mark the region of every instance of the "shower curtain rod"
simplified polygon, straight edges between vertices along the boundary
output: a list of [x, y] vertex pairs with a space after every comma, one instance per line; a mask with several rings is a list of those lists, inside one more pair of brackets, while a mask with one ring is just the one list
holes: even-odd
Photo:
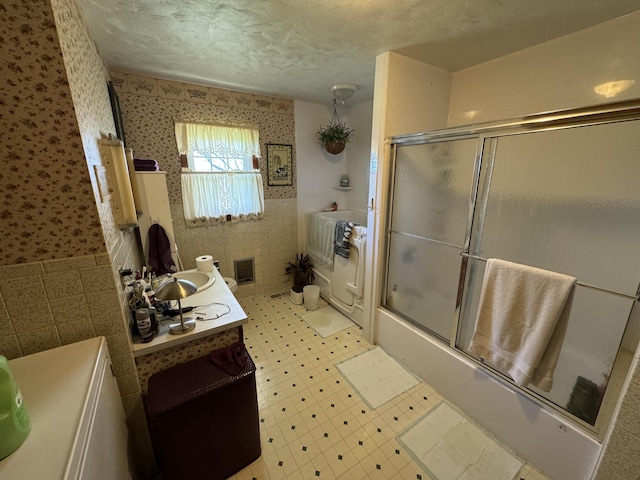
[[[576, 285], [595, 290], [615, 295], [636, 301], [640, 301], [640, 286], [639, 286], [637, 295], [635, 296], [622, 293], [605, 289], [594, 285], [588, 284], [578, 281], [576, 281]], [[468, 258], [485, 262], [487, 262], [487, 259], [465, 252], [461, 252], [461, 256]]]

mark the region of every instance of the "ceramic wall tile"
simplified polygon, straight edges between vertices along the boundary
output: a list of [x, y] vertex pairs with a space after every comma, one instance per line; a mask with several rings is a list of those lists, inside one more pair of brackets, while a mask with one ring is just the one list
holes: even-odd
[[89, 311], [86, 297], [82, 294], [62, 298], [50, 299], [49, 301], [50, 307], [55, 324], [59, 326], [71, 322], [78, 322], [86, 319], [90, 319]]
[[129, 354], [131, 351], [130, 339], [129, 335], [123, 334], [119, 334], [115, 335], [105, 336], [111, 356], [115, 357]]
[[12, 334], [13, 335], [8, 335], [0, 336], [0, 351], [2, 355], [9, 359], [17, 358], [23, 355], [20, 345], [18, 341], [17, 336]]
[[113, 312], [107, 312], [100, 314], [91, 314], [92, 323], [93, 323], [96, 335], [108, 337], [114, 335], [118, 335], [122, 333], [123, 329], [122, 320], [120, 315]]
[[17, 305], [15, 308], [8, 306], [7, 310], [15, 331], [18, 334], [54, 327], [53, 317], [49, 305], [46, 301], [30, 301], [29, 303]]
[[637, 473], [640, 468], [640, 437], [628, 431], [623, 426], [615, 431], [610, 440], [607, 452], [607, 456], [603, 458], [603, 461], [594, 480], [611, 480], [618, 479], [623, 480], [637, 478]]
[[[120, 381], [118, 381], [119, 389], [121, 393], [121, 399], [123, 404], [126, 417], [130, 418], [140, 400], [140, 396], [139, 389], [135, 390], [138, 385], [137, 378], [136, 376], [129, 376], [134, 378], [128, 378], [122, 381], [125, 385], [123, 386]], [[134, 390], [133, 393], [122, 394], [123, 391], [127, 390], [127, 386], [130, 392], [132, 386]]]
[[45, 273], [62, 272], [84, 268], [89, 268], [96, 265], [95, 256], [93, 255], [88, 255], [84, 256], [47, 260], [42, 262]]
[[17, 336], [23, 355], [28, 355], [42, 351], [58, 347], [62, 345], [56, 329], [54, 328], [43, 328], [45, 329], [31, 331], [19, 334]]
[[106, 253], [102, 253], [104, 254], [97, 254], [94, 256], [96, 265], [109, 265], [111, 264], [111, 260], [108, 254]]
[[628, 432], [640, 432], [640, 412], [633, 409], [628, 405], [628, 402], [625, 402], [621, 407], [619, 412], [618, 423], [620, 425]]
[[640, 385], [635, 383], [630, 383], [626, 395], [626, 406], [632, 410], [636, 412], [640, 412]]
[[7, 307], [13, 306], [15, 308], [17, 304], [23, 304], [33, 298], [40, 299], [44, 298], [45, 290], [40, 276], [31, 276], [27, 277], [22, 277], [3, 279], [0, 280], [0, 290], [6, 303]]
[[6, 335], [13, 334], [14, 332], [13, 326], [10, 320], [8, 312], [3, 302], [0, 302], [0, 329], [1, 335]]
[[39, 275], [44, 272], [43, 268], [43, 264], [40, 262], [34, 262], [30, 263], [23, 263], [19, 264], [11, 265], [0, 266], [0, 278], [5, 279]]
[[127, 355], [124, 355], [116, 357], [112, 356], [112, 362], [114, 370], [117, 376], [124, 377], [130, 375], [135, 374], [136, 368], [135, 364], [131, 356]]
[[116, 285], [114, 279], [114, 274], [111, 265], [105, 265], [87, 269], [80, 270], [80, 274], [82, 281], [83, 288], [85, 293], [94, 293], [99, 292], [103, 294], [107, 292], [115, 291]]
[[112, 317], [117, 317], [121, 314], [119, 309], [120, 305], [115, 289], [112, 290], [96, 292], [92, 294], [88, 303], [90, 314], [93, 319], [106, 314]]
[[124, 397], [130, 395], [134, 395], [138, 400], [140, 397], [140, 387], [136, 373], [128, 375], [116, 377], [120, 393]]
[[75, 343], [84, 340], [96, 337], [95, 331], [91, 322], [88, 318], [79, 321], [69, 322], [57, 326], [60, 339], [63, 345]]
[[69, 271], [60, 271], [60, 272], [44, 274], [42, 278], [47, 297], [50, 301], [62, 298], [75, 296], [79, 294], [83, 294], [83, 287], [80, 275], [77, 270], [73, 270]]

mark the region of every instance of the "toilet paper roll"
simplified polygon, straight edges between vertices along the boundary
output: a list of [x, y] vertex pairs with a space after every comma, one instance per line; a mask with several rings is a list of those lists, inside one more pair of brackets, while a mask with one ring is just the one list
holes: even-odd
[[196, 258], [196, 262], [197, 270], [204, 272], [209, 272], [213, 271], [213, 257], [209, 255], [204, 255]]

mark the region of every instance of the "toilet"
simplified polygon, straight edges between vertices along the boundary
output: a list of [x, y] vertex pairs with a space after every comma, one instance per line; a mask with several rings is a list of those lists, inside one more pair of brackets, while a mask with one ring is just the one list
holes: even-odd
[[234, 278], [227, 277], [223, 277], [224, 280], [231, 292], [235, 294], [235, 293], [238, 289], [238, 287], [237, 283]]

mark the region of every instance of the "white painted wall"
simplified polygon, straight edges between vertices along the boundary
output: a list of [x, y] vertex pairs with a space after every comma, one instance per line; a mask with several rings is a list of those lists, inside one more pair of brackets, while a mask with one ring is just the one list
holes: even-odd
[[371, 142], [371, 131], [373, 102], [371, 101], [353, 106], [349, 109], [345, 117], [349, 126], [355, 129], [354, 135], [351, 142], [347, 145], [346, 171], [350, 180], [350, 185], [353, 189], [345, 194], [346, 201], [345, 208], [365, 212], [367, 208], [368, 186], [368, 177]]
[[[587, 106], [640, 97], [640, 56], [637, 49], [640, 44], [640, 11], [515, 53], [453, 74], [449, 119], [450, 126], [504, 119], [533, 113]], [[604, 83], [631, 79], [634, 83], [626, 90], [613, 97], [606, 97], [595, 92], [593, 88]]]
[[388, 138], [394, 135], [437, 129], [446, 127], [448, 111], [451, 74], [443, 70], [392, 52], [386, 52], [376, 57], [376, 69], [374, 91], [372, 132], [370, 158], [368, 204], [368, 235], [366, 251], [366, 278], [364, 290], [364, 303], [363, 334], [371, 341], [376, 341], [375, 318], [379, 302], [383, 245], [383, 227], [386, 220], [384, 208], [387, 196], [389, 173]]
[[[333, 104], [325, 105], [296, 101], [294, 106], [295, 110], [296, 155], [297, 175], [298, 239], [299, 250], [304, 251], [306, 246], [304, 213], [310, 211], [318, 211], [328, 207], [336, 200], [339, 210], [351, 209], [364, 211], [366, 207], [371, 130], [372, 101], [353, 106], [337, 104], [337, 110], [340, 121], [346, 122], [349, 127], [355, 130], [354, 135], [342, 153], [334, 155], [328, 153], [317, 143], [316, 134], [319, 128], [330, 123], [333, 113]], [[337, 190], [333, 188], [339, 186], [343, 174], [349, 175], [351, 185], [355, 189], [348, 191]]]

